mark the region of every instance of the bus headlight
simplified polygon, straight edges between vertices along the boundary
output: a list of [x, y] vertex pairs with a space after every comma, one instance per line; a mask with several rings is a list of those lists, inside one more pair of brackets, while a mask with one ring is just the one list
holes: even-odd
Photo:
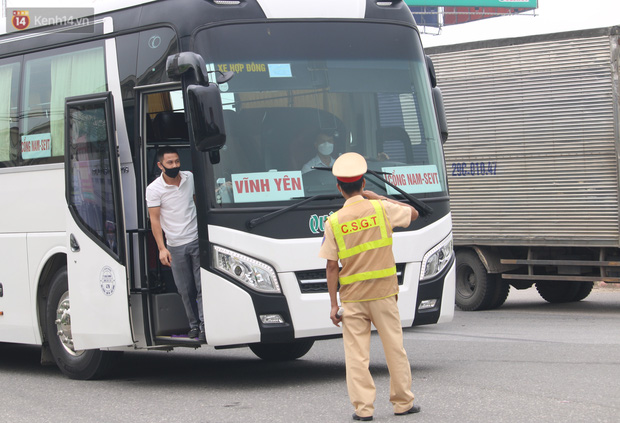
[[430, 278], [440, 273], [450, 261], [453, 253], [453, 245], [452, 236], [451, 234], [425, 254], [422, 262], [420, 274], [420, 281]]
[[257, 291], [269, 293], [280, 293], [281, 291], [278, 279], [275, 270], [270, 266], [257, 260], [219, 246], [213, 246], [213, 265], [215, 269], [221, 271], [250, 288]]

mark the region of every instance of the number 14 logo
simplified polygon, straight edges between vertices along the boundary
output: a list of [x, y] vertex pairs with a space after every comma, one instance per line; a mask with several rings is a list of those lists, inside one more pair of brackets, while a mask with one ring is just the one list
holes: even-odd
[[27, 29], [30, 23], [29, 12], [27, 11], [19, 11], [15, 10], [17, 11], [13, 11], [12, 24], [15, 29], [20, 30], [22, 30]]

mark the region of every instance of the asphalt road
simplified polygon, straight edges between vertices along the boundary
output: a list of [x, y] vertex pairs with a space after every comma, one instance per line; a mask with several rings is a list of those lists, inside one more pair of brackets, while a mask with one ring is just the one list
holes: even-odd
[[[389, 401], [389, 378], [378, 336], [372, 340], [371, 370], [377, 385], [375, 422], [620, 422], [620, 289], [597, 289], [583, 302], [564, 305], [547, 304], [532, 290], [513, 291], [502, 309], [484, 312], [456, 312], [454, 322], [406, 330], [405, 343], [413, 369], [413, 388], [422, 413], [403, 417], [393, 415]], [[319, 341], [303, 359], [287, 363], [267, 363], [258, 359], [247, 349], [217, 351], [210, 348], [164, 352], [127, 352], [113, 379], [101, 381], [75, 381], [67, 379], [54, 367], [40, 367], [39, 348], [0, 343], [0, 420], [4, 422], [218, 422], [350, 422], [352, 411], [346, 391], [342, 340]]]

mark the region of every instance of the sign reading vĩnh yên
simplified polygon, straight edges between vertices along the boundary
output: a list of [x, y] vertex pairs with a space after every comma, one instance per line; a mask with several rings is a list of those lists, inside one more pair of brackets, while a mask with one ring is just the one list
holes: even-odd
[[267, 172], [236, 174], [231, 175], [233, 194], [236, 203], [248, 202], [282, 201], [304, 197], [304, 192], [303, 183], [300, 171], [271, 171]]
[[405, 0], [405, 3], [410, 6], [423, 6], [456, 7], [489, 7], [512, 8], [538, 8], [537, 4], [538, 0]]

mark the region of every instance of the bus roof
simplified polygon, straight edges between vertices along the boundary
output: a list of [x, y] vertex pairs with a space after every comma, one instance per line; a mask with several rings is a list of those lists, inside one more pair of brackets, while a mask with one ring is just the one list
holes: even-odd
[[[333, 18], [360, 19], [364, 18], [367, 11], [367, 0], [339, 0], [335, 2], [331, 0], [306, 0], [302, 1], [284, 0], [255, 0], [262, 10], [265, 16], [270, 19], [293, 18]], [[64, 0], [52, 8], [48, 0], [2, 0], [2, 17], [0, 21], [0, 35], [7, 33], [7, 20], [6, 16], [7, 8], [25, 10], [32, 8], [44, 8], [48, 9], [61, 8], [93, 8], [95, 15], [98, 15], [156, 1], [157, 0]], [[377, 0], [376, 5], [381, 6], [381, 2]], [[211, 0], [216, 2], [219, 0]]]
[[440, 35], [422, 34], [422, 40], [425, 48], [462, 44], [482, 41], [522, 37], [616, 26], [620, 24], [620, 1], [612, 0], [590, 0], [586, 3], [582, 0], [540, 0], [534, 16], [530, 14], [519, 14], [486, 19], [442, 28]]

